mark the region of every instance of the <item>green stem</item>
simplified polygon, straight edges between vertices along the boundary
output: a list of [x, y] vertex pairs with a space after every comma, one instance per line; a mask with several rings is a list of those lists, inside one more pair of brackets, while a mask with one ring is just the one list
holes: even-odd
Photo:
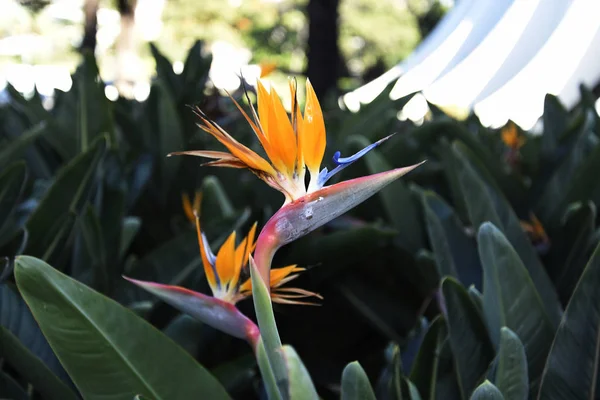
[[261, 336], [258, 337], [254, 346], [256, 359], [259, 367], [267, 395], [268, 399], [273, 400], [282, 400], [282, 398], [275, 376], [268, 359], [265, 349], [263, 341]]
[[252, 257], [250, 259], [250, 269], [252, 282], [253, 298], [257, 320], [261, 335], [265, 353], [275, 378], [277, 386], [281, 395], [286, 398], [288, 383], [288, 374], [283, 352], [282, 345], [278, 332], [275, 320], [270, 296], [268, 288], [265, 284], [260, 275], [256, 265]]

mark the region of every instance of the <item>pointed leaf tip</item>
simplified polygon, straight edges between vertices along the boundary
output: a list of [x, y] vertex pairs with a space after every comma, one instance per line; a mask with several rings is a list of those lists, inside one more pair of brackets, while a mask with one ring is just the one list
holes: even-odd
[[316, 229], [348, 211], [366, 200], [397, 179], [413, 170], [426, 161], [407, 167], [399, 168], [371, 175], [345, 181], [323, 188], [283, 206], [268, 222], [261, 233], [276, 239], [275, 242], [278, 248], [299, 238]]
[[124, 276], [125, 279], [158, 297], [165, 302], [179, 310], [203, 322], [232, 336], [251, 341], [255, 338], [251, 337], [256, 331], [256, 325], [244, 315], [233, 305], [219, 299], [178, 286], [166, 285], [153, 282], [143, 281], [130, 278]]

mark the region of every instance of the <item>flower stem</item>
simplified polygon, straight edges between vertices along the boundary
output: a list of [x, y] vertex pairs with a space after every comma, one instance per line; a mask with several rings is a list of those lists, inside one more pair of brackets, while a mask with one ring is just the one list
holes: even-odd
[[268, 359], [262, 338], [259, 334], [253, 346], [257, 363], [259, 367], [267, 395], [268, 400], [283, 400], [280, 391], [277, 385], [277, 381]]
[[284, 357], [281, 341], [278, 332], [273, 312], [271, 300], [267, 286], [261, 277], [253, 258], [250, 256], [250, 269], [252, 282], [253, 300], [258, 324], [260, 331], [265, 353], [272, 371], [278, 388], [281, 395], [286, 399], [287, 390], [289, 382], [287, 368]]

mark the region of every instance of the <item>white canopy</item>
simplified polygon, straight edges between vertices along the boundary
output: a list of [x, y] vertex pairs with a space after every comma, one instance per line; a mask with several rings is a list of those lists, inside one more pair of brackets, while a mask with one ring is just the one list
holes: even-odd
[[386, 85], [398, 79], [390, 96], [395, 99], [421, 90], [427, 100], [439, 106], [463, 109], [474, 109], [484, 124], [498, 126], [511, 119], [526, 129], [534, 125], [542, 113], [545, 93], [556, 94], [570, 108], [579, 100], [579, 84], [594, 85], [600, 78], [600, 5], [600, 1], [594, 0], [460, 0], [411, 56], [380, 77], [346, 96], [345, 101], [369, 102], [380, 93]]

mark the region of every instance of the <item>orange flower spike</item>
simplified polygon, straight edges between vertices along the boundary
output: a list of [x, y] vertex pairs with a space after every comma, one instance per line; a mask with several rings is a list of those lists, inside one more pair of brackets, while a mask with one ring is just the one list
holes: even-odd
[[195, 214], [199, 211], [202, 198], [202, 194], [200, 191], [196, 191], [194, 197], [193, 206], [190, 197], [187, 193], [182, 193], [182, 207], [184, 211], [185, 216], [191, 223], [195, 223]]
[[[300, 272], [306, 270], [295, 265], [291, 265], [283, 268], [272, 269], [270, 273], [270, 295], [273, 302], [284, 304], [309, 305], [318, 305], [315, 303], [296, 300], [309, 297], [323, 298], [319, 294], [298, 288], [280, 287], [288, 282], [298, 277]], [[244, 296], [250, 296], [252, 292], [252, 284], [251, 279], [247, 279], [240, 287], [240, 293]]]
[[271, 105], [273, 112], [275, 122], [274, 126], [270, 126], [269, 139], [273, 146], [277, 148], [280, 154], [283, 166], [281, 172], [285, 172], [292, 181], [297, 155], [296, 138], [288, 115], [274, 87], [271, 87], [270, 91]]
[[199, 214], [197, 213], [195, 214], [196, 224], [196, 229], [200, 251], [201, 257], [203, 264], [204, 270], [211, 289], [219, 287], [220, 283], [218, 280], [217, 272], [214, 266], [216, 256], [215, 258], [214, 254], [211, 251], [209, 246], [204, 236], [201, 231], [200, 220]]
[[261, 70], [260, 74], [260, 78], [266, 77], [274, 71], [276, 70], [277, 66], [277, 64], [273, 62], [263, 62], [259, 64], [259, 66]]
[[518, 130], [516, 126], [513, 122], [509, 122], [501, 131], [502, 139], [506, 146], [511, 149], [516, 150], [523, 146], [525, 142], [525, 138], [519, 134]]
[[311, 185], [317, 184], [320, 166], [324, 155], [326, 144], [326, 134], [323, 116], [319, 102], [310, 81], [307, 78], [306, 89], [306, 101], [304, 113], [304, 118], [302, 126], [302, 152], [306, 166], [311, 174]]

